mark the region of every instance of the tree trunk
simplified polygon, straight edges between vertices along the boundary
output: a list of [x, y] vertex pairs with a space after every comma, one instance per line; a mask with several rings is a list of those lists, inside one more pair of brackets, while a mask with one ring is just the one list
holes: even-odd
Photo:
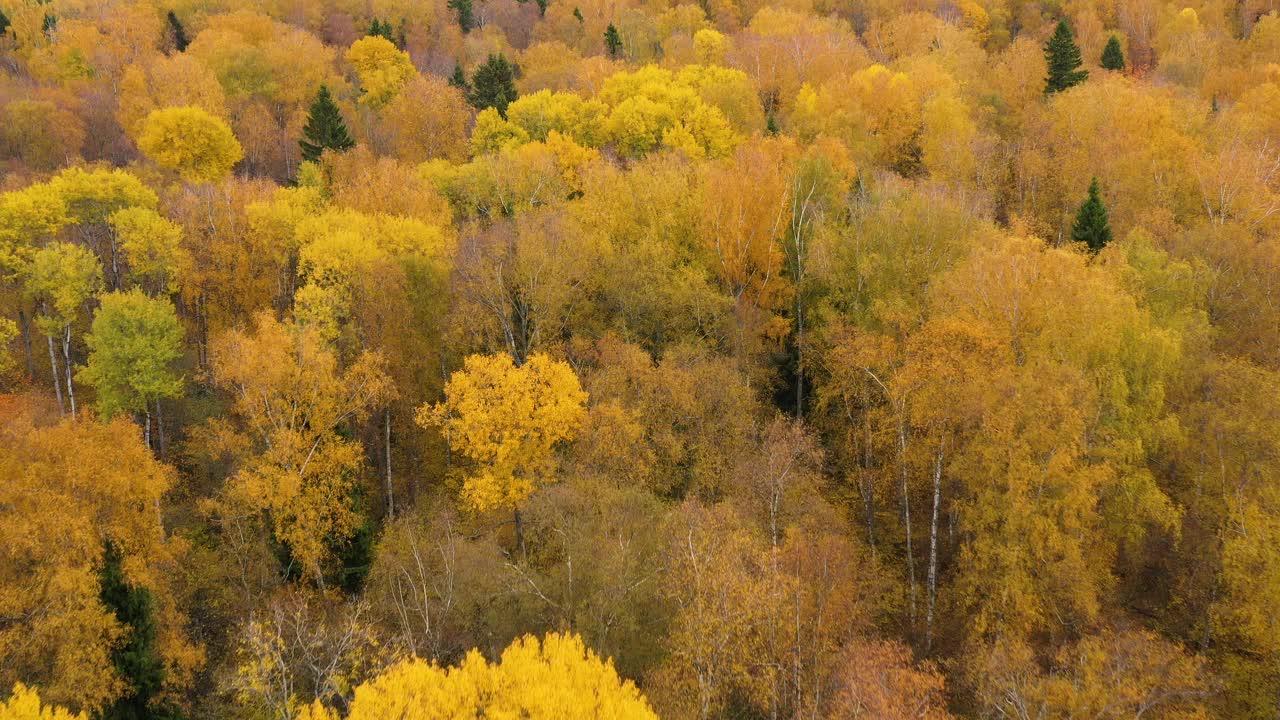
[[388, 518], [392, 518], [395, 512], [394, 497], [394, 492], [392, 479], [391, 445], [391, 411], [389, 407], [385, 410], [384, 420], [385, 420], [384, 446], [385, 454], [385, 475], [387, 502], [387, 514]]
[[515, 507], [514, 514], [514, 519], [517, 544], [522, 560], [527, 560], [525, 541], [522, 516], [519, 509]]
[[925, 647], [927, 652], [931, 649], [936, 600], [936, 589], [938, 550], [938, 526], [941, 496], [941, 484], [943, 460], [943, 447], [940, 443], [938, 454], [935, 459], [933, 474], [933, 502], [930, 527], [930, 541], [928, 579], [928, 590]]
[[47, 336], [49, 354], [50, 358], [53, 384], [60, 409], [60, 414], [65, 414], [65, 407], [58, 368], [57, 355], [55, 351], [54, 342], [52, 335]]
[[32, 343], [30, 329], [30, 322], [24, 310], [19, 308], [19, 319], [24, 355], [27, 371], [28, 378], [34, 382], [35, 378], [35, 370]]
[[151, 414], [149, 410], [145, 410], [144, 413], [144, 442], [148, 449], [152, 449], [151, 436]]
[[903, 511], [903, 519], [905, 530], [906, 557], [909, 582], [909, 613], [910, 624], [913, 629], [917, 614], [917, 587], [912, 538], [912, 527], [908, 486], [908, 473], [905, 455], [906, 441], [905, 419], [899, 418], [899, 457]]
[[72, 366], [70, 353], [71, 333], [71, 328], [69, 324], [64, 330], [63, 341], [63, 347], [64, 367], [67, 393], [70, 411], [72, 418], [76, 420], [77, 412], [74, 391]]
[[157, 447], [159, 459], [163, 459], [165, 454], [165, 438], [163, 428], [163, 421], [161, 401], [159, 397], [156, 400], [156, 428], [158, 445]]

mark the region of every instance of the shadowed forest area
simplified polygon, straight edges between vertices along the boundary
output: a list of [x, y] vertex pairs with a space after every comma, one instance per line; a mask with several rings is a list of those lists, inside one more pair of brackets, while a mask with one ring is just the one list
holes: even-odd
[[1264, 0], [0, 0], [0, 720], [454, 720], [458, 719], [1275, 720], [1280, 717], [1280, 6]]

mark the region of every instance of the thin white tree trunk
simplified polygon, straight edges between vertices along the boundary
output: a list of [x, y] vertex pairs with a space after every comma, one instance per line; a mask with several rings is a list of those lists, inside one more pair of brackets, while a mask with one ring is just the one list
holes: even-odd
[[60, 410], [60, 414], [65, 414], [65, 407], [58, 368], [57, 355], [55, 351], [53, 336], [49, 335], [47, 337], [50, 360], [51, 364], [52, 378]]

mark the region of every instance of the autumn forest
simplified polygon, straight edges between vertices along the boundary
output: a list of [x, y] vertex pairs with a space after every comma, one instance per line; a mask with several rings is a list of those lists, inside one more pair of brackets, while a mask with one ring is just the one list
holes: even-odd
[[705, 720], [1275, 720], [1280, 717], [1280, 4], [1263, 0], [0, 0], [0, 720]]

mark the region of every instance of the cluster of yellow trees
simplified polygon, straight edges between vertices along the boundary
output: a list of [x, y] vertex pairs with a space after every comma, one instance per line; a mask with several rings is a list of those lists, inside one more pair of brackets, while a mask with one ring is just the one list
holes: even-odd
[[1258, 0], [960, 1], [555, 0], [0, 0], [0, 720], [215, 717], [308, 720], [402, 718], [1276, 718], [1280, 705], [1280, 12]]

